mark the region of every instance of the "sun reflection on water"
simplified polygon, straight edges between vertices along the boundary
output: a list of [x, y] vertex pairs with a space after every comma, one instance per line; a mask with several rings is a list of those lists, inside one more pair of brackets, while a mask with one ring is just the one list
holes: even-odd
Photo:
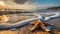
[[8, 21], [8, 20], [7, 16], [3, 15], [1, 16], [0, 17], [0, 22], [4, 22]]

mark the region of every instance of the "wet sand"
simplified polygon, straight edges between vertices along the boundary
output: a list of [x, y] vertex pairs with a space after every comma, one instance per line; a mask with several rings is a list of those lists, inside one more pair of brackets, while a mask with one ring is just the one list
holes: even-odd
[[[31, 32], [30, 33], [29, 28], [33, 27], [30, 25], [23, 27], [18, 29], [15, 31], [8, 30], [0, 31], [0, 34], [52, 34], [50, 33], [41, 31]], [[8, 24], [13, 23], [15, 23], [19, 21], [21, 21], [27, 19], [33, 18], [37, 16], [29, 15], [31, 16], [28, 15], [27, 17], [24, 12], [23, 14], [7, 14], [6, 16], [8, 17], [9, 21], [7, 22], [3, 22], [6, 23], [10, 23]], [[48, 22], [48, 23], [53, 24], [54, 24], [55, 28], [58, 30], [60, 30], [60, 18], [56, 18], [58, 19], [54, 19]], [[49, 14], [48, 14], [36, 13], [39, 14], [45, 17], [51, 15]], [[55, 32], [55, 34], [60, 34], [59, 32]], [[26, 13], [27, 14], [33, 14], [31, 13]]]
[[[8, 17], [8, 22], [6, 23], [14, 23], [27, 19], [38, 17], [31, 14], [33, 13], [22, 13], [20, 14], [9, 14], [5, 15]], [[60, 30], [60, 18], [56, 18], [58, 19], [54, 19], [48, 22], [48, 23], [53, 24], [54, 24], [55, 28], [56, 28]], [[36, 13], [42, 15], [43, 17], [50, 16], [52, 14], [48, 14], [40, 13]]]

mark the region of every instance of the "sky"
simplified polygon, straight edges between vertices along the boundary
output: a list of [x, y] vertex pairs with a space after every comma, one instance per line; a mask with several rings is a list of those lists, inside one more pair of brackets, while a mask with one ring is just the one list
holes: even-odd
[[[25, 1], [24, 4], [15, 4], [15, 2], [7, 1], [6, 3], [9, 5], [8, 8], [13, 8], [16, 9], [14, 8], [18, 9], [22, 9], [29, 10], [42, 9], [46, 9], [51, 7], [55, 7], [60, 6], [60, 0], [32, 0], [32, 2], [28, 3], [28, 1]], [[22, 0], [20, 1], [23, 2]], [[33, 4], [30, 4], [31, 3]]]
[[34, 0], [33, 4], [34, 3], [38, 5], [47, 4], [53, 4], [60, 5], [60, 0]]

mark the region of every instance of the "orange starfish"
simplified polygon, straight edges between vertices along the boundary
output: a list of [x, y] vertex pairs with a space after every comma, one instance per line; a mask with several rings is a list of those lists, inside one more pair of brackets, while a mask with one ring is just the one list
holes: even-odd
[[32, 23], [34, 26], [29, 30], [31, 31], [35, 30], [35, 29], [40, 27], [44, 30], [47, 31], [51, 31], [49, 29], [44, 26], [47, 25], [51, 25], [47, 23], [42, 24], [44, 23], [40, 20], [39, 20]]

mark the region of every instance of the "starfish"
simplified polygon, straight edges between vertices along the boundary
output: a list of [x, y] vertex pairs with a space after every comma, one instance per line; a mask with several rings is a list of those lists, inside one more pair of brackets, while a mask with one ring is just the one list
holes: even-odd
[[44, 21], [38, 20], [32, 23], [32, 25], [35, 25], [29, 30], [31, 31], [35, 30], [35, 29], [40, 27], [44, 30], [47, 31], [51, 31], [49, 29], [44, 26], [46, 25], [50, 25], [52, 24], [44, 23], [42, 22]]

